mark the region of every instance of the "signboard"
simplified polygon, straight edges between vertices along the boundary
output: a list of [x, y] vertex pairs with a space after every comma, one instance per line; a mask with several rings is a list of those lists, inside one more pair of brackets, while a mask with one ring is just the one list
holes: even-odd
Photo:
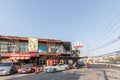
[[74, 45], [74, 48], [82, 48], [83, 47], [82, 42], [83, 41], [76, 41]]
[[32, 53], [32, 54], [21, 53], [23, 54], [19, 53], [14, 53], [16, 54], [9, 53], [7, 53], [3, 56], [12, 57], [35, 57], [37, 55]]
[[38, 52], [38, 38], [29, 38], [28, 43], [28, 48], [29, 52]]
[[41, 52], [47, 52], [47, 46], [45, 45], [39, 45], [39, 47], [38, 51]]

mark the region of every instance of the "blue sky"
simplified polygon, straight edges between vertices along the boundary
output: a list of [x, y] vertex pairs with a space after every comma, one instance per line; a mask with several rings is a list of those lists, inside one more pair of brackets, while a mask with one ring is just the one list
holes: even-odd
[[[120, 24], [116, 22], [120, 19], [119, 15], [116, 20], [116, 21], [112, 21], [113, 18], [120, 12], [120, 0], [0, 0], [0, 34], [3, 35], [10, 35], [15, 36], [30, 37], [47, 38], [54, 39], [58, 39], [72, 42], [73, 45], [76, 40], [81, 40], [83, 43], [84, 48], [80, 49], [82, 51], [81, 55], [86, 55], [89, 51], [90, 49], [91, 54], [92, 55], [99, 55], [107, 53], [114, 51], [119, 50], [120, 45], [118, 45], [120, 41], [104, 48], [95, 51], [91, 51], [91, 49], [97, 48], [98, 47], [106, 43], [115, 38], [119, 35], [120, 29], [115, 30], [113, 30], [120, 26], [118, 25]], [[111, 29], [105, 30], [106, 26], [108, 26], [109, 25], [111, 21], [115, 23], [112, 24], [115, 24]], [[114, 34], [111, 33], [114, 31], [116, 32]], [[108, 36], [109, 38], [105, 39], [107, 38], [104, 36]], [[110, 35], [112, 34], [112, 36], [109, 37], [109, 35]], [[106, 32], [106, 33], [103, 32], [107, 31]]]

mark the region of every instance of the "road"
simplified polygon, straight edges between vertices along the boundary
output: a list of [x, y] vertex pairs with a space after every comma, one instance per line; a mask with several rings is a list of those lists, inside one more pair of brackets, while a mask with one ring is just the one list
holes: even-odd
[[106, 68], [105, 65], [101, 64], [93, 64], [90, 69], [86, 68], [78, 69], [73, 69], [65, 71], [53, 73], [46, 73], [42, 72], [38, 74], [33, 74], [35, 73], [29, 74], [16, 74], [9, 76], [0, 76], [0, 80], [120, 80], [120, 76], [119, 78], [120, 72], [119, 74], [120, 68], [118, 67]]

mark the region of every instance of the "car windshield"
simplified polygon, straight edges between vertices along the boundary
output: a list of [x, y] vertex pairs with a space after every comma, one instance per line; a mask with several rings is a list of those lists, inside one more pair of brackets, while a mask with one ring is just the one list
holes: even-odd
[[26, 64], [25, 67], [32, 67], [34, 65], [32, 64]]
[[0, 63], [0, 66], [9, 66], [13, 63]]

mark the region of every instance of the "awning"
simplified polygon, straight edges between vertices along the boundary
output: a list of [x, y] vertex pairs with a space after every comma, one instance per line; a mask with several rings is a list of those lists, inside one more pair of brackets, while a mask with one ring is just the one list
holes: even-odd
[[9, 59], [13, 60], [15, 59], [19, 60], [17, 59], [30, 59], [30, 57], [10, 57]]

